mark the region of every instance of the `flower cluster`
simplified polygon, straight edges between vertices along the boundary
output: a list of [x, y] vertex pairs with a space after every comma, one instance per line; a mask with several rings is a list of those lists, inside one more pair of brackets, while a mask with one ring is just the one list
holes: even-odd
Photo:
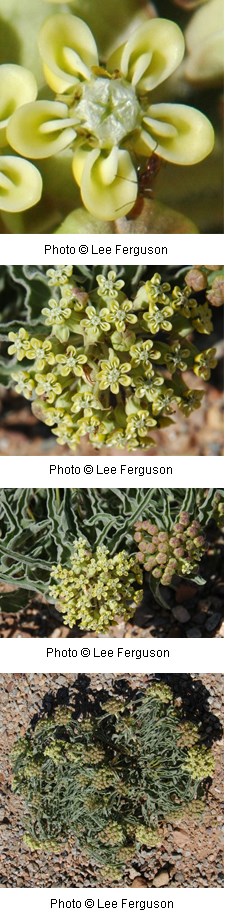
[[112, 824], [106, 826], [100, 833], [99, 838], [101, 843], [109, 844], [113, 846], [119, 845], [124, 843], [124, 835], [123, 828], [115, 822], [110, 823]]
[[[215, 768], [211, 752], [201, 742], [201, 736], [195, 725], [190, 738], [190, 724], [183, 715], [182, 703], [177, 704], [167, 684], [152, 683], [131, 691], [128, 684], [118, 698], [122, 711], [106, 709], [107, 703], [116, 701], [117, 695], [113, 685], [112, 696], [104, 689], [95, 698], [93, 690], [85, 691], [84, 700], [80, 691], [67, 719], [65, 713], [66, 707], [53, 709], [51, 716], [38, 720], [15, 745], [12, 755], [13, 769], [13, 790], [23, 796], [27, 806], [25, 844], [32, 850], [62, 850], [67, 845], [75, 845], [101, 866], [102, 876], [121, 877], [123, 866], [143, 848], [150, 850], [160, 844], [164, 823], [175, 822], [193, 809], [198, 815], [204, 806], [205, 781]], [[39, 775], [33, 773], [33, 766], [39, 766]], [[183, 730], [183, 743], [180, 739], [181, 726]], [[77, 751], [77, 761], [71, 758]], [[131, 733], [127, 737], [127, 723]]]
[[[41, 175], [29, 160], [55, 157], [65, 151], [70, 150], [72, 172], [87, 211], [99, 219], [111, 221], [127, 214], [134, 205], [138, 192], [137, 163], [147, 159], [157, 147], [157, 155], [172, 163], [186, 166], [197, 163], [211, 152], [214, 142], [214, 133], [210, 122], [201, 112], [182, 103], [153, 101], [152, 94], [179, 67], [184, 55], [184, 38], [178, 25], [170, 20], [155, 18], [148, 20], [133, 31], [126, 41], [110, 55], [106, 62], [100, 62], [95, 40], [86, 22], [71, 13], [61, 12], [48, 18], [42, 26], [38, 40], [45, 80], [49, 88], [45, 98], [37, 99], [37, 88], [32, 74], [28, 71], [18, 92], [18, 100], [11, 114], [11, 89], [5, 76], [4, 93], [5, 101], [10, 103], [10, 117], [4, 126], [7, 141], [20, 156], [19, 161], [24, 167], [24, 176], [29, 184], [29, 168], [36, 184], [36, 198], [41, 196]], [[10, 80], [14, 66], [8, 64]]]
[[94, 447], [146, 448], [152, 445], [152, 433], [155, 428], [167, 426], [173, 421], [171, 415], [177, 407], [187, 416], [201, 404], [202, 390], [189, 388], [182, 374], [190, 370], [199, 378], [206, 380], [210, 377], [210, 369], [216, 366], [215, 349], [200, 351], [189, 337], [195, 332], [209, 334], [212, 330], [211, 311], [206, 303], [199, 305], [189, 286], [173, 286], [162, 282], [158, 273], [139, 288], [133, 300], [128, 299], [123, 289], [125, 281], [116, 278], [115, 272], [97, 276], [97, 288], [89, 294], [77, 286], [73, 273], [73, 267], [61, 267], [47, 271], [48, 280], [53, 289], [53, 296], [41, 312], [37, 338], [24, 327], [9, 333], [9, 355], [14, 358], [9, 370], [17, 392], [34, 401], [34, 414], [51, 427], [60, 445], [67, 444], [73, 451], [85, 435]]
[[183, 765], [185, 770], [189, 772], [193, 780], [197, 780], [199, 781], [212, 775], [215, 765], [214, 758], [211, 752], [207, 749], [205, 745], [195, 746], [190, 749], [187, 754]]
[[138, 545], [137, 559], [155, 580], [166, 586], [170, 584], [175, 574], [190, 576], [194, 576], [198, 569], [198, 565], [206, 548], [205, 540], [199, 520], [192, 520], [188, 512], [184, 511], [180, 513], [179, 517], [170, 530], [163, 530], [148, 520], [136, 522], [134, 538]]
[[111, 623], [121, 619], [128, 619], [142, 597], [142, 592], [135, 589], [136, 585], [142, 584], [142, 577], [141, 570], [135, 561], [135, 557], [129, 557], [127, 553], [123, 551], [111, 557], [109, 552], [105, 546], [98, 546], [96, 552], [92, 552], [85, 539], [81, 539], [74, 542], [74, 551], [71, 556], [71, 568], [59, 565], [52, 568], [51, 577], [55, 583], [50, 586], [49, 593], [57, 602], [57, 606], [65, 617], [64, 621], [71, 627], [78, 623], [83, 630], [106, 632]]
[[197, 727], [191, 721], [186, 721], [180, 725], [180, 735], [178, 741], [179, 745], [183, 747], [191, 747], [196, 744], [199, 739], [199, 732]]
[[144, 694], [145, 698], [151, 698], [160, 700], [163, 703], [171, 703], [173, 700], [173, 694], [171, 688], [166, 684], [161, 682], [150, 686], [145, 689]]
[[54, 853], [60, 853], [61, 849], [57, 841], [53, 839], [44, 838], [40, 840], [29, 834], [24, 834], [24, 842], [26, 846], [33, 852], [39, 851], [43, 852], [44, 851], [50, 851]]
[[138, 825], [135, 832], [135, 837], [137, 842], [150, 848], [157, 846], [160, 842], [159, 834], [156, 829], [142, 825]]

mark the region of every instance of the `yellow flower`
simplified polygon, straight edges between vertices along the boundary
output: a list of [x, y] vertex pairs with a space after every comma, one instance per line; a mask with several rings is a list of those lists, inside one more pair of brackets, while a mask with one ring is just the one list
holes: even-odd
[[210, 370], [216, 367], [217, 363], [216, 356], [216, 349], [212, 348], [200, 353], [195, 356], [194, 371], [197, 376], [202, 378], [207, 382], [210, 378]]
[[60, 384], [57, 380], [53, 373], [48, 373], [47, 375], [37, 374], [35, 377], [36, 382], [39, 383], [35, 386], [36, 394], [42, 396], [44, 396], [47, 402], [52, 403], [54, 402], [56, 396], [61, 394], [62, 388]]
[[115, 355], [113, 350], [109, 349], [109, 360], [102, 360], [100, 364], [100, 371], [97, 375], [97, 379], [101, 390], [109, 389], [114, 394], [118, 394], [120, 384], [126, 387], [131, 383], [131, 377], [126, 374], [130, 371], [131, 367], [130, 363], [120, 363], [119, 358]]
[[27, 348], [30, 343], [30, 339], [29, 334], [24, 328], [20, 328], [17, 334], [13, 331], [8, 334], [8, 340], [12, 341], [12, 345], [8, 347], [8, 351], [9, 355], [16, 355], [20, 362], [27, 354]]
[[52, 344], [50, 340], [46, 340], [42, 341], [36, 338], [31, 338], [28, 344], [26, 351], [26, 357], [30, 360], [35, 359], [34, 368], [41, 372], [45, 367], [47, 365], [54, 365], [55, 361], [55, 356], [52, 350]]
[[[116, 301], [112, 301], [107, 308], [101, 309], [100, 316], [110, 322], [115, 327], [118, 332], [125, 332], [127, 324], [136, 324], [137, 320], [137, 315], [131, 312], [132, 307], [132, 303], [127, 299], [120, 304]], [[107, 330], [110, 325], [111, 324], [107, 325]]]
[[60, 13], [48, 19], [41, 28], [39, 46], [46, 81], [56, 95], [56, 99], [28, 102], [13, 114], [7, 130], [7, 140], [19, 154], [33, 158], [48, 157], [70, 146], [72, 150], [72, 171], [87, 210], [98, 219], [112, 221], [127, 214], [135, 203], [138, 191], [136, 157], [149, 157], [156, 148], [158, 156], [170, 162], [185, 165], [197, 163], [209, 154], [213, 147], [214, 137], [212, 126], [206, 117], [195, 109], [182, 104], [151, 102], [151, 92], [167, 79], [179, 65], [184, 55], [184, 40], [180, 28], [170, 20], [155, 18], [138, 27], [121, 47], [114, 51], [104, 66], [100, 64], [95, 40], [87, 24], [77, 17], [68, 13]]

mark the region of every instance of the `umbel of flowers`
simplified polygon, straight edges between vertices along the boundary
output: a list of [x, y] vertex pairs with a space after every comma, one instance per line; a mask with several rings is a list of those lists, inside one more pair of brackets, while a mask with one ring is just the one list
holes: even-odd
[[[98, 219], [111, 221], [126, 215], [134, 205], [138, 192], [137, 165], [156, 149], [159, 157], [176, 164], [186, 166], [197, 163], [211, 152], [214, 141], [213, 129], [206, 116], [194, 108], [181, 103], [154, 101], [153, 93], [179, 66], [184, 54], [184, 40], [180, 28], [170, 20], [157, 18], [147, 21], [133, 32], [124, 44], [115, 50], [103, 65], [99, 60], [95, 39], [86, 23], [76, 16], [63, 12], [50, 17], [46, 20], [39, 35], [38, 44], [48, 91], [45, 99], [36, 100], [37, 90], [32, 85], [32, 94], [28, 88], [33, 75], [28, 73], [19, 104], [7, 119], [6, 132], [7, 143], [21, 156], [26, 158], [24, 168], [29, 178], [29, 159], [50, 158], [70, 148], [73, 176], [80, 189], [81, 197], [87, 210]], [[6, 87], [7, 102], [11, 100], [10, 91]]]
[[42, 716], [16, 743], [12, 755], [14, 777], [13, 790], [21, 795], [26, 805], [26, 832], [24, 840], [30, 850], [63, 850], [66, 844], [76, 845], [98, 865], [106, 878], [121, 878], [123, 869], [130, 860], [138, 858], [140, 849], [151, 850], [162, 841], [164, 825], [195, 811], [198, 815], [204, 808], [205, 781], [213, 773], [214, 763], [212, 752], [202, 744], [201, 724], [186, 722], [181, 705], [176, 705], [170, 688], [167, 684], [154, 682], [131, 694], [129, 689], [124, 693], [109, 695], [104, 689], [96, 704], [91, 691], [91, 697], [85, 696], [85, 705], [65, 706], [57, 706], [49, 717]]
[[195, 332], [209, 334], [212, 330], [211, 310], [206, 303], [199, 305], [188, 285], [174, 286], [163, 282], [157, 273], [139, 288], [133, 300], [128, 299], [123, 289], [124, 281], [117, 277], [114, 271], [97, 276], [97, 288], [89, 294], [75, 284], [72, 265], [46, 271], [49, 283], [54, 287], [53, 296], [41, 311], [37, 337], [32, 336], [32, 327], [9, 332], [9, 355], [13, 357], [10, 373], [17, 392], [32, 400], [35, 415], [49, 425], [60, 444], [66, 444], [75, 451], [82, 437], [87, 436], [94, 447], [146, 448], [152, 445], [152, 433], [156, 428], [168, 426], [173, 421], [171, 416], [177, 406], [185, 416], [200, 405], [204, 391], [190, 388], [183, 379], [183, 373], [191, 370], [197, 378], [210, 379], [210, 369], [216, 367], [215, 350], [211, 348], [200, 352], [194, 341]]
[[50, 585], [49, 592], [56, 602], [57, 607], [65, 616], [65, 623], [72, 628], [75, 624], [79, 624], [80, 628], [87, 631], [95, 631], [106, 632], [112, 623], [120, 619], [127, 621], [131, 617], [142, 598], [142, 590], [138, 590], [138, 585], [142, 585], [142, 572], [134, 556], [129, 556], [126, 551], [121, 551], [112, 557], [105, 546], [98, 546], [96, 552], [92, 551], [85, 539], [75, 540], [70, 568], [59, 565], [53, 567], [51, 573], [54, 583]]
[[205, 537], [202, 531], [200, 521], [192, 519], [187, 511], [182, 511], [170, 530], [164, 530], [148, 520], [136, 522], [134, 537], [139, 549], [136, 558], [143, 566], [146, 572], [150, 572], [153, 577], [163, 585], [169, 585], [175, 574], [182, 576], [195, 576], [198, 571], [198, 566], [206, 547]]

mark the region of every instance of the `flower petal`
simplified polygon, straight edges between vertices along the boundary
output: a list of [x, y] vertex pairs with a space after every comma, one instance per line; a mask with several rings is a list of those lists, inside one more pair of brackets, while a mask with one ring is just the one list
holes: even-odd
[[24, 159], [14, 156], [2, 156], [0, 159], [0, 209], [9, 212], [20, 212], [32, 207], [40, 200], [42, 192], [42, 179], [40, 174], [36, 167]]
[[98, 55], [96, 43], [88, 26], [78, 17], [63, 13], [49, 18], [44, 24], [41, 30], [38, 43], [41, 56], [43, 60], [45, 77], [50, 87], [56, 92], [60, 93], [76, 83], [76, 79], [80, 77], [89, 79], [91, 66], [98, 64]]
[[75, 178], [80, 186], [82, 199], [88, 211], [99, 219], [111, 221], [126, 214], [132, 209], [137, 197], [137, 177], [129, 153], [115, 147], [107, 156], [99, 149], [84, 153], [79, 149], [74, 158], [72, 167]]
[[18, 65], [10, 64], [5, 64], [0, 66], [0, 142], [1, 146], [7, 144], [6, 129], [9, 121], [12, 115], [17, 108], [30, 101], [36, 99], [37, 93], [37, 85], [34, 75], [28, 70]]
[[223, 11], [224, 5], [223, 0], [209, 0], [207, 7], [207, 15], [205, 9], [199, 9], [194, 13], [189, 21], [185, 31], [187, 50], [187, 55], [184, 65], [184, 70], [185, 76], [188, 80], [196, 82], [198, 86], [204, 82], [211, 83], [215, 81], [221, 80], [223, 73], [223, 62], [224, 58], [223, 37], [224, 18]]
[[184, 39], [180, 28], [174, 23], [169, 20], [157, 18], [145, 23], [132, 34], [128, 41], [111, 55], [106, 66], [111, 70], [118, 68], [126, 78], [132, 82], [140, 92], [150, 91], [171, 75], [181, 62], [184, 54]]
[[64, 149], [73, 141], [76, 136], [73, 126], [73, 122], [68, 116], [68, 109], [65, 103], [41, 100], [36, 102], [27, 104], [15, 112], [10, 121], [7, 131], [7, 138], [12, 147], [22, 155], [34, 158], [44, 158], [56, 154]]
[[147, 145], [149, 134], [149, 152], [155, 148], [158, 156], [164, 158], [170, 162], [183, 165], [191, 165], [199, 162], [211, 153], [214, 143], [214, 132], [211, 124], [206, 116], [194, 108], [181, 104], [171, 104], [155, 104], [151, 106], [143, 120], [143, 124], [147, 130], [141, 133], [142, 141]]

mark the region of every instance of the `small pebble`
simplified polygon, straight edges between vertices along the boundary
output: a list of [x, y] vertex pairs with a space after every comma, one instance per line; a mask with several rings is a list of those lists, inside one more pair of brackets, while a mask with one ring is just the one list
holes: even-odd
[[202, 634], [199, 628], [195, 627], [190, 627], [192, 628], [187, 629], [186, 633], [187, 637], [200, 638], [202, 637]]
[[188, 622], [191, 618], [189, 613], [186, 608], [181, 605], [176, 605], [178, 606], [173, 607], [172, 612], [174, 617], [178, 622], [183, 624]]
[[213, 631], [219, 624], [221, 619], [221, 614], [218, 612], [214, 613], [208, 617], [205, 623], [205, 629], [209, 632]]
[[152, 886], [156, 888], [161, 887], [168, 885], [169, 881], [169, 875], [167, 871], [160, 871], [154, 878], [152, 882]]
[[147, 880], [140, 876], [136, 876], [133, 880], [133, 881], [130, 887], [133, 888], [144, 888], [148, 887], [148, 885]]

